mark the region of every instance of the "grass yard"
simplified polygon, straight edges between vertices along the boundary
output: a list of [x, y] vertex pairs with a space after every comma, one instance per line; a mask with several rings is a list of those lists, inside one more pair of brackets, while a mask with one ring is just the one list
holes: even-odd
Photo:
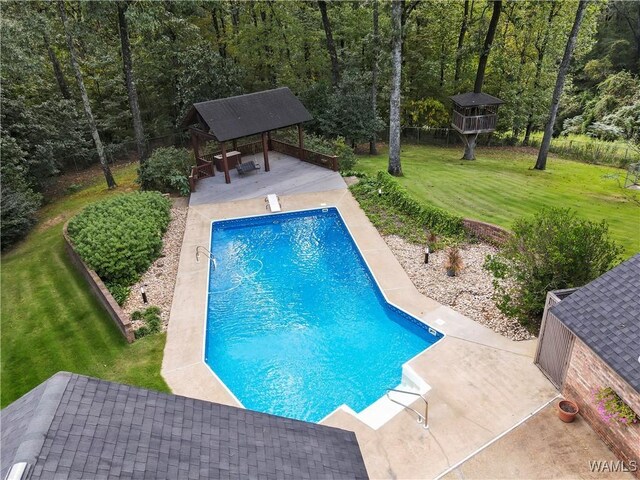
[[[593, 221], [608, 220], [611, 236], [624, 247], [626, 257], [640, 252], [640, 192], [622, 189], [620, 185], [624, 182], [625, 170], [561, 159], [551, 155], [545, 172], [533, 170], [536, 154], [512, 148], [492, 149], [478, 147], [476, 161], [461, 161], [462, 147], [448, 148], [429, 146], [404, 145], [401, 157], [404, 176], [399, 179], [401, 183], [416, 200], [432, 204], [466, 217], [492, 223], [509, 228], [516, 218], [532, 214], [543, 206], [572, 207], [582, 216]], [[388, 157], [386, 151], [377, 156], [359, 156], [356, 169], [372, 174], [387, 167]]]
[[135, 189], [136, 164], [117, 168], [113, 171], [119, 186], [115, 191], [107, 191], [103, 177], [97, 177], [94, 183], [80, 191], [52, 203], [42, 209], [39, 223], [26, 240], [2, 257], [1, 286], [1, 405], [4, 407], [58, 371], [64, 370], [163, 391], [170, 391], [160, 375], [160, 369], [165, 340], [164, 334], [146, 337], [129, 346], [107, 314], [93, 297], [86, 283], [70, 262], [65, 251], [61, 233], [64, 222], [88, 204], [102, 198]]

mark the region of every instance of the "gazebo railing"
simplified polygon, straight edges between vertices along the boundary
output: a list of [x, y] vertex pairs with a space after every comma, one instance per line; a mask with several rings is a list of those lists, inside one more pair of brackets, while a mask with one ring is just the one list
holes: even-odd
[[489, 132], [495, 130], [497, 123], [497, 114], [493, 114], [470, 116], [466, 116], [454, 110], [452, 124], [459, 132], [464, 133]]
[[309, 163], [336, 171], [338, 170], [338, 157], [324, 154], [303, 148], [278, 140], [272, 139], [272, 149], [275, 151], [292, 156]]

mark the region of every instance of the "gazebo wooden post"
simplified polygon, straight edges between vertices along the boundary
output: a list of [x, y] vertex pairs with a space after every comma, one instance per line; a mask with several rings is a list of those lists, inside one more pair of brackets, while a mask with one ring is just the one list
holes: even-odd
[[198, 159], [200, 155], [199, 150], [199, 137], [196, 132], [195, 133], [192, 129], [191, 134], [191, 143], [194, 153], [195, 158], [197, 164], [197, 159]]
[[299, 158], [304, 161], [304, 146], [303, 133], [302, 124], [297, 124], [298, 133], [299, 153]]
[[271, 133], [270, 131], [267, 132], [268, 144], [268, 148], [269, 150], [273, 150], [272, 142]]
[[268, 154], [268, 142], [266, 132], [262, 132], [262, 142], [263, 154], [265, 166], [265, 172], [271, 171], [270, 170]]
[[231, 182], [230, 177], [227, 158], [226, 146], [224, 141], [220, 142], [223, 165], [223, 166], [225, 177], [225, 183], [228, 184]]

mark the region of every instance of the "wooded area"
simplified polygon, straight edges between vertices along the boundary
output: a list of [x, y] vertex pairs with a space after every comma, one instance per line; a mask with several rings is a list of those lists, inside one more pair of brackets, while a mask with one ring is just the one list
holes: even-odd
[[[397, 0], [393, 2], [366, 1], [222, 1], [1, 2], [3, 43], [2, 56], [2, 246], [10, 245], [31, 227], [45, 181], [60, 171], [79, 168], [100, 161], [108, 178], [108, 159], [128, 157], [143, 158], [149, 154], [147, 139], [167, 136], [169, 142], [176, 139], [185, 113], [192, 103], [288, 85], [315, 117], [304, 130], [331, 138], [344, 137], [350, 145], [369, 143], [373, 153], [376, 135], [395, 116], [402, 126], [445, 127], [450, 125], [451, 95], [478, 89], [502, 99], [496, 132], [528, 141], [532, 132], [545, 129], [559, 68], [580, 2], [575, 1]], [[609, 140], [623, 139], [637, 143], [640, 130], [640, 2], [587, 2], [552, 131], [586, 134]]]

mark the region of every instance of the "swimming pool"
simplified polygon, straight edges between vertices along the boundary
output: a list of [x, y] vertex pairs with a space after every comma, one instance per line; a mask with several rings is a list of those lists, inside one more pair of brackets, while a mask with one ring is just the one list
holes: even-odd
[[217, 264], [210, 268], [205, 350], [205, 361], [246, 408], [307, 421], [318, 421], [344, 403], [359, 413], [400, 382], [404, 363], [439, 340], [443, 335], [387, 302], [381, 292], [336, 208], [326, 208], [212, 222], [211, 250]]

